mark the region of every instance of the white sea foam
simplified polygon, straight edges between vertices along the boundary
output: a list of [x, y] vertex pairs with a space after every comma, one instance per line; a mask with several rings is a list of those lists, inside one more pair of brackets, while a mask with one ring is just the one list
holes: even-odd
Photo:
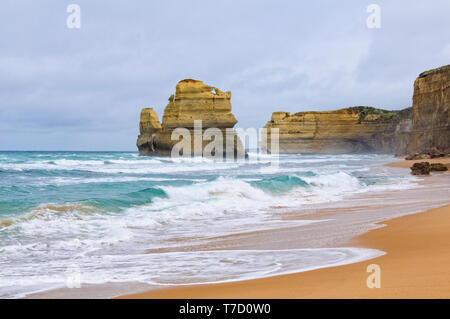
[[[8, 195], [17, 192], [24, 200], [36, 193], [50, 199], [9, 218], [0, 229], [0, 293], [6, 296], [54, 287], [59, 284], [53, 279], [63, 275], [63, 269], [72, 264], [78, 264], [82, 271], [84, 283], [140, 281], [152, 284], [180, 284], [227, 281], [273, 275], [339, 264], [373, 257], [380, 252], [350, 248], [298, 250], [191, 252], [144, 254], [146, 250], [180, 249], [185, 246], [208, 245], [218, 237], [264, 230], [302, 226], [325, 221], [284, 219], [282, 212], [302, 209], [308, 205], [340, 201], [357, 193], [382, 191], [417, 187], [417, 178], [391, 176], [392, 171], [362, 165], [369, 161], [380, 163], [383, 159], [376, 156], [354, 155], [333, 156], [329, 155], [281, 155], [279, 167], [261, 171], [261, 166], [267, 166], [274, 156], [249, 153], [249, 161], [231, 162], [216, 162], [203, 158], [181, 159], [139, 157], [135, 154], [116, 155], [112, 154], [83, 155], [73, 154], [35, 156], [28, 160], [0, 160], [0, 170], [18, 172], [9, 180], [0, 180], [0, 193]], [[111, 211], [102, 200], [124, 202], [123, 207]], [[85, 197], [77, 198], [81, 189]], [[21, 193], [21, 185], [25, 185], [25, 191]], [[59, 201], [60, 196], [70, 200]], [[36, 173], [28, 170], [44, 170]]]
[[[45, 264], [45, 272], [38, 274], [32, 262], [15, 269], [0, 278], [0, 296], [9, 297], [16, 297], [35, 290], [42, 290], [42, 287], [53, 288], [66, 286], [68, 276], [73, 275], [69, 271], [75, 264], [80, 276], [81, 284], [97, 284], [117, 282], [141, 282], [153, 285], [182, 285], [227, 282], [258, 278], [298, 272], [352, 263], [378, 257], [385, 254], [379, 250], [347, 247], [337, 248], [298, 249], [280, 250], [230, 250], [160, 253], [145, 254], [91, 255], [69, 260], [49, 259]], [[161, 267], [162, 263], [171, 266]]]
[[38, 179], [35, 183], [30, 183], [30, 185], [37, 185], [41, 186], [50, 185], [63, 186], [70, 185], [83, 184], [106, 183], [114, 183], [137, 182], [169, 182], [180, 181], [199, 182], [203, 182], [207, 179], [195, 178], [186, 179], [180, 178], [172, 177], [154, 177], [124, 176], [120, 176], [104, 177], [93, 178], [71, 177], [65, 177], [43, 178]]
[[83, 171], [113, 174], [158, 174], [184, 172], [191, 172], [212, 171], [237, 168], [242, 164], [231, 162], [207, 162], [207, 159], [194, 159], [166, 160], [153, 159], [131, 160], [76, 160], [60, 159], [51, 161], [47, 160], [41, 161], [32, 161], [24, 163], [0, 163], [0, 170], [24, 171], [29, 170], [41, 170], [56, 171], [54, 170]]

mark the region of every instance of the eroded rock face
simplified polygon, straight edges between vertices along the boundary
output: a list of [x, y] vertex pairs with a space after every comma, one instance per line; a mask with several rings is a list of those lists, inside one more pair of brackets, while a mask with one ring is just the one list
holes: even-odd
[[407, 147], [407, 154], [423, 153], [432, 154], [450, 154], [450, 148], [450, 64], [443, 67], [424, 72], [417, 78], [414, 84], [413, 109], [412, 130], [410, 141]]
[[[217, 88], [206, 85], [200, 81], [190, 79], [186, 79], [179, 82], [176, 87], [175, 95], [170, 95], [169, 102], [164, 111], [162, 123], [159, 122], [158, 117], [152, 108], [146, 108], [142, 110], [140, 122], [140, 134], [137, 141], [137, 145], [141, 155], [170, 155], [174, 145], [180, 141], [177, 139], [172, 139], [172, 134], [176, 128], [187, 128], [191, 133], [191, 139], [192, 145], [190, 154], [194, 154], [194, 140], [200, 141], [202, 150], [212, 141], [202, 139], [207, 129], [217, 128], [223, 134], [223, 151], [225, 156], [227, 151], [234, 153], [234, 157], [240, 157], [245, 156], [245, 151], [242, 143], [233, 128], [237, 121], [231, 111], [231, 92], [223, 92]], [[201, 121], [201, 129], [194, 130], [196, 121]]]
[[[292, 115], [287, 112], [274, 112], [271, 119], [266, 125], [268, 132], [267, 150], [271, 151], [270, 138], [271, 128], [279, 128], [279, 153], [361, 153], [366, 152], [389, 153], [403, 153], [407, 145], [411, 128], [411, 108], [400, 111], [388, 111], [367, 107], [352, 107], [333, 111], [311, 112], [300, 112]], [[261, 144], [264, 148], [265, 141]]]
[[156, 142], [157, 137], [162, 131], [162, 127], [160, 123], [157, 115], [153, 108], [145, 108], [141, 111], [140, 120], [140, 134], [137, 141], [137, 145], [140, 153], [145, 154], [156, 151], [155, 147], [156, 145], [155, 140]]
[[202, 120], [203, 127], [232, 128], [238, 122], [231, 112], [231, 92], [223, 92], [214, 87], [206, 85], [203, 82], [189, 79], [179, 81], [176, 87], [175, 97], [172, 95], [169, 99], [169, 103], [165, 109], [163, 119], [163, 126], [166, 128], [173, 128], [180, 127], [193, 128], [194, 124], [194, 120]]

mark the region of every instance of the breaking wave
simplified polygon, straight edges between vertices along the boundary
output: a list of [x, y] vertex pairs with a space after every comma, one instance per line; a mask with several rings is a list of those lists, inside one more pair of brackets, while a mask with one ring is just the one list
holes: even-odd
[[[345, 155], [339, 156], [319, 155], [282, 155], [278, 167], [262, 170], [274, 156], [266, 154], [259, 162], [252, 153], [248, 162], [217, 162], [200, 158], [172, 160], [167, 158], [138, 157], [136, 153], [4, 152], [0, 154], [0, 276], [0, 296], [12, 296], [19, 291], [14, 286], [14, 278], [23, 278], [21, 292], [30, 292], [36, 287], [42, 289], [48, 275], [57, 276], [68, 266], [75, 263], [81, 266], [87, 282], [93, 283], [135, 280], [156, 284], [172, 284], [177, 277], [180, 283], [205, 282], [206, 277], [188, 275], [207, 265], [209, 271], [207, 280], [223, 281], [254, 277], [328, 265], [333, 262], [347, 262], [353, 258], [368, 258], [367, 251], [345, 250], [317, 250], [218, 252], [193, 251], [189, 253], [149, 254], [145, 252], [208, 244], [219, 236], [239, 235], [243, 233], [302, 226], [323, 221], [299, 219], [295, 220], [282, 218], [282, 213], [301, 209], [307, 205], [339, 201], [356, 193], [414, 187], [414, 177], [392, 176], [390, 171], [384, 171], [379, 164], [392, 158], [375, 155]], [[160, 278], [152, 277], [150, 273], [159, 274]]]

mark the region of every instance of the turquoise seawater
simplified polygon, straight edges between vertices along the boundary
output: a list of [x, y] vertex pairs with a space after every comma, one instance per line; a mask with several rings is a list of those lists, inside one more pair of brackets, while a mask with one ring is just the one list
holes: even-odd
[[[199, 158], [173, 160], [169, 158], [142, 157], [132, 152], [0, 152], [0, 296], [11, 296], [60, 285], [66, 269], [75, 265], [81, 269], [84, 283], [137, 281], [159, 284], [168, 284], [176, 282], [202, 282], [206, 279], [179, 273], [183, 269], [194, 269], [205, 253], [175, 255], [154, 254], [150, 262], [146, 250], [170, 249], [185, 245], [206, 244], [215, 236], [296, 225], [315, 221], [287, 221], [274, 214], [274, 206], [285, 211], [303, 208], [312, 203], [324, 203], [336, 201], [356, 193], [410, 187], [410, 178], [383, 169], [381, 164], [392, 161], [393, 157], [385, 155], [281, 155], [277, 167], [273, 164], [276, 160], [274, 156], [251, 153], [249, 159], [236, 162], [220, 162]], [[219, 262], [220, 258], [211, 253], [203, 264], [210, 263], [208, 276], [218, 281], [257, 275], [275, 262], [260, 256], [256, 261], [234, 256], [236, 269], [227, 274], [227, 262]], [[239, 262], [253, 264], [252, 272], [238, 267]], [[155, 274], [163, 268], [171, 269], [167, 274]]]

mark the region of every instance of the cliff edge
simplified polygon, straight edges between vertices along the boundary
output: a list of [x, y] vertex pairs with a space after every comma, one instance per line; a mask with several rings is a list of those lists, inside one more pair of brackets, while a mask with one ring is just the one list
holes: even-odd
[[358, 106], [331, 111], [307, 112], [299, 112], [292, 115], [288, 112], [274, 112], [270, 120], [266, 125], [268, 133], [267, 148], [270, 153], [270, 134], [272, 128], [279, 128], [279, 153], [328, 153], [332, 154], [373, 152], [378, 153], [404, 153], [408, 141], [411, 128], [411, 108], [398, 111], [389, 111], [370, 107]]
[[411, 137], [406, 150], [408, 154], [422, 153], [441, 154], [450, 154], [450, 65], [441, 67], [421, 73], [414, 83], [412, 130]]

